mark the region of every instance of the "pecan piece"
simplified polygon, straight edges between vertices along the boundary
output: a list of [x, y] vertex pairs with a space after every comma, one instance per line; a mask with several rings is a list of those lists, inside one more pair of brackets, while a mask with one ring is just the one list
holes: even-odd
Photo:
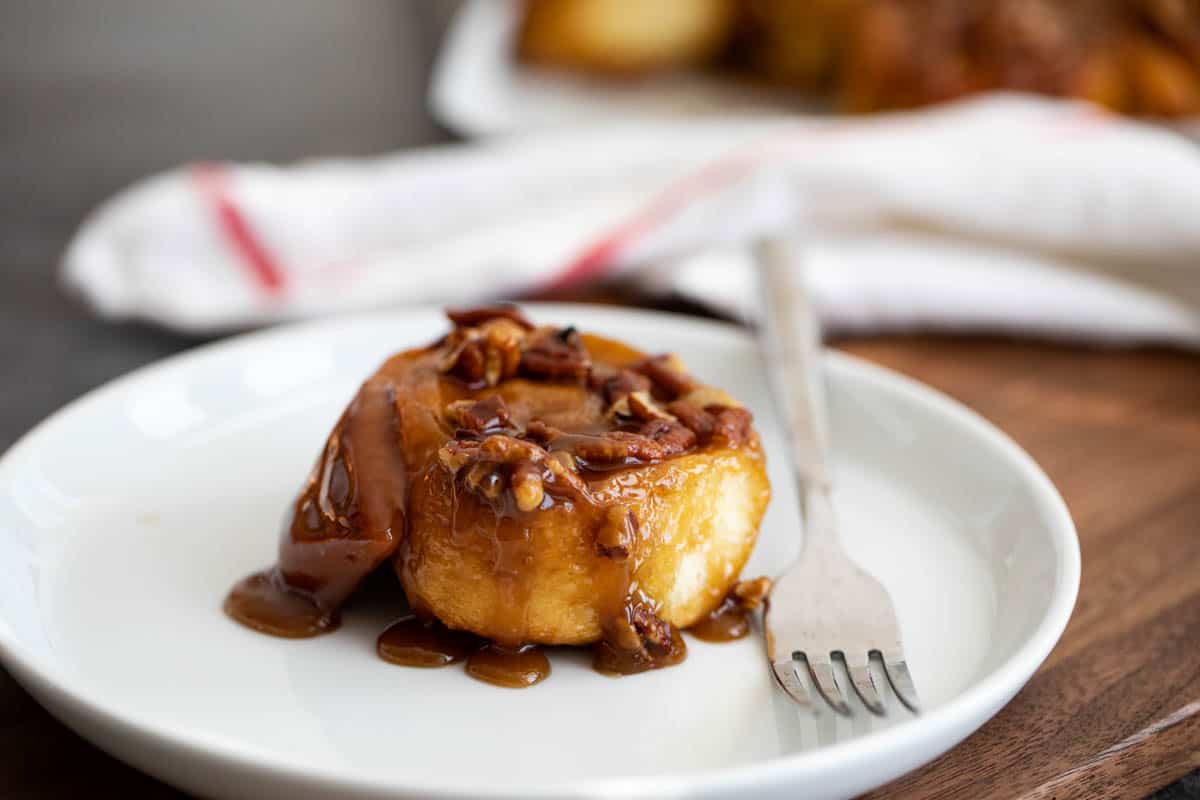
[[595, 542], [597, 554], [615, 561], [623, 561], [627, 559], [639, 534], [638, 521], [632, 512], [621, 506], [610, 506], [606, 511], [605, 518], [595, 533]]
[[528, 512], [537, 509], [543, 501], [545, 494], [541, 471], [533, 461], [525, 461], [517, 464], [513, 470], [511, 482], [514, 497], [518, 508], [522, 511]]
[[700, 443], [707, 443], [711, 438], [715, 425], [714, 417], [702, 408], [684, 400], [676, 400], [667, 405], [667, 410], [673, 415], [685, 426], [695, 433]]
[[669, 420], [652, 420], [644, 425], [639, 432], [613, 431], [598, 435], [580, 435], [573, 437], [573, 452], [579, 458], [593, 466], [614, 466], [623, 464], [652, 463], [684, 452], [694, 446], [697, 440], [693, 432], [677, 422]]
[[566, 471], [575, 472], [578, 468], [574, 456], [569, 452], [565, 450], [556, 450], [549, 453], [547, 462], [548, 466], [552, 462], [557, 465], [557, 468]]
[[525, 437], [540, 444], [546, 444], [559, 436], [562, 432], [556, 428], [539, 419], [533, 419], [526, 424]]
[[531, 461], [538, 464], [546, 457], [546, 451], [537, 444], [504, 434], [494, 434], [489, 436], [480, 443], [479, 450], [481, 459], [488, 460], [496, 463], [515, 464], [524, 461]]
[[632, 369], [648, 377], [653, 383], [655, 387], [660, 389], [673, 400], [692, 391], [698, 384], [686, 373], [680, 360], [672, 354], [666, 354], [645, 359], [632, 365]]
[[544, 327], [531, 336], [522, 355], [520, 365], [521, 372], [532, 377], [548, 379], [586, 379], [592, 363], [575, 328], [556, 329]]
[[627, 368], [616, 370], [609, 367], [603, 369], [594, 368], [589, 379], [589, 385], [593, 390], [600, 391], [606, 403], [611, 406], [630, 394], [636, 392], [650, 392], [652, 385], [650, 379], [646, 376]]
[[448, 422], [457, 429], [479, 433], [501, 428], [508, 424], [510, 418], [509, 411], [502, 397], [498, 395], [492, 395], [477, 400], [467, 399], [456, 401], [447, 405], [444, 411], [444, 415]]
[[599, 435], [577, 435], [572, 437], [572, 451], [575, 456], [589, 465], [598, 466], [618, 465], [634, 459], [634, 442], [642, 438], [635, 434], [619, 432], [612, 432]]
[[635, 391], [619, 398], [610, 406], [606, 414], [610, 419], [629, 418], [635, 419], [645, 422], [658, 419], [674, 420], [674, 416], [666, 411], [656, 403], [647, 391]]
[[449, 442], [438, 450], [438, 461], [454, 476], [466, 466], [479, 460], [480, 442], [471, 440], [463, 441], [454, 440]]
[[737, 446], [744, 443], [750, 438], [753, 418], [749, 411], [739, 406], [709, 405], [702, 408], [687, 400], [679, 400], [668, 404], [667, 409], [684, 425], [695, 433], [699, 444], [704, 445], [714, 441], [727, 446]]
[[538, 444], [501, 433], [493, 433], [482, 439], [452, 440], [438, 450], [438, 461], [455, 477], [469, 467], [463, 477], [464, 486], [490, 500], [496, 500], [506, 487], [511, 489], [517, 507], [523, 511], [532, 511], [540, 507], [548, 493], [566, 495], [582, 501], [593, 502], [586, 484], [575, 468], [574, 458], [568, 453], [560, 451], [549, 453]]
[[483, 379], [485, 362], [483, 344], [477, 338], [456, 330], [446, 338], [444, 345], [445, 351], [440, 364], [440, 371], [453, 374], [469, 383], [477, 383]]
[[657, 616], [648, 602], [641, 598], [629, 597], [622, 613], [606, 624], [604, 638], [593, 647], [593, 666], [600, 671], [630, 674], [677, 664], [686, 657], [686, 646], [677, 629]]
[[752, 430], [752, 415], [746, 408], [722, 406], [709, 406], [704, 410], [713, 415], [715, 422], [711, 440], [733, 447], [745, 443], [750, 437]]
[[642, 391], [629, 393], [626, 399], [628, 408], [631, 415], [643, 421], [660, 420], [674, 420], [674, 416], [657, 405], [648, 392]]
[[495, 304], [463, 309], [459, 308], [448, 308], [444, 311], [450, 320], [456, 327], [474, 327], [491, 320], [500, 318], [510, 320], [526, 330], [533, 330], [535, 326], [528, 320], [518, 306], [511, 304]]
[[672, 652], [675, 648], [675, 643], [678, 639], [678, 633], [674, 626], [658, 617], [647, 605], [640, 603], [635, 603], [632, 608], [632, 623], [638, 634], [646, 650], [653, 656], [663, 656]]
[[697, 438], [694, 432], [673, 420], [660, 419], [647, 422], [638, 434], [649, 439], [662, 452], [657, 458], [665, 458], [682, 453], [696, 445]]
[[457, 376], [470, 384], [492, 386], [515, 375], [520, 362], [525, 333], [519, 325], [506, 318], [497, 318], [472, 328], [457, 328], [448, 335], [443, 344], [444, 352], [440, 366], [441, 370]]
[[593, 502], [586, 484], [578, 472], [574, 456], [565, 451], [555, 451], [550, 453], [545, 462], [545, 466], [553, 477], [553, 485], [561, 489], [569, 490], [569, 493], [582, 500], [589, 502]]
[[485, 462], [476, 462], [468, 469], [464, 479], [464, 484], [469, 490], [474, 491], [491, 501], [497, 500], [505, 489], [505, 482], [500, 470], [496, 465]]

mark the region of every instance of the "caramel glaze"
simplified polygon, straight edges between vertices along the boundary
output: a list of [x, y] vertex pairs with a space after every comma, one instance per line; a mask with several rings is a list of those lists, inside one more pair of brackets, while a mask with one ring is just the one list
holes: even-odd
[[336, 629], [339, 610], [362, 580], [393, 553], [404, 529], [409, 474], [397, 434], [397, 380], [404, 372], [394, 358], [364, 384], [329, 436], [322, 454], [291, 509], [281, 534], [277, 566], [237, 584], [226, 599], [225, 608], [229, 616], [259, 631], [292, 638], [306, 638]]
[[231, 617], [245, 625], [261, 632], [285, 638], [307, 638], [337, 629], [338, 621], [336, 615], [322, 610], [308, 594], [293, 590], [285, 584], [278, 569], [272, 568], [252, 574], [237, 583], [226, 598], [224, 609]]
[[712, 642], [724, 642], [744, 638], [750, 631], [749, 612], [738, 604], [735, 598], [726, 597], [719, 606], [699, 621], [688, 628], [688, 632], [702, 640]]
[[760, 607], [771, 590], [771, 581], [763, 576], [755, 579], [737, 582], [729, 591], [725, 598], [710, 613], [688, 628], [688, 631], [698, 638], [709, 642], [723, 642], [744, 638], [750, 631], [750, 622], [751, 612]]
[[[393, 355], [362, 387], [339, 420], [283, 525], [277, 566], [241, 580], [229, 594], [224, 609], [233, 619], [258, 631], [294, 639], [334, 631], [340, 608], [366, 576], [391, 558], [416, 616], [396, 623], [378, 638], [378, 653], [390, 662], [440, 667], [466, 658], [472, 676], [504, 686], [529, 686], [547, 677], [550, 668], [544, 654], [524, 641], [530, 582], [521, 578], [536, 556], [535, 518], [548, 512], [587, 514], [601, 555], [590, 588], [600, 596], [602, 639], [594, 644], [594, 666], [603, 672], [628, 674], [678, 663], [687, 655], [679, 630], [655, 616], [657, 604], [638, 589], [637, 519], [623, 517], [618, 504], [593, 492], [597, 478], [701, 447], [700, 440], [680, 426], [657, 425], [631, 397], [621, 416], [611, 412], [635, 388], [646, 402], [669, 402], [698, 383], [615, 341], [552, 330], [535, 331], [517, 312], [505, 307], [450, 314], [461, 326], [434, 346]], [[495, 604], [489, 632], [494, 645], [436, 624], [422, 597], [410, 590], [424, 554], [404, 535], [412, 485], [432, 481], [430, 497], [444, 497], [453, 545], [485, 548], [504, 595]], [[535, 441], [542, 451], [573, 469], [556, 469], [547, 457], [535, 464], [498, 457], [487, 470], [459, 473], [458, 453], [467, 465], [491, 433], [507, 433], [518, 448]], [[718, 628], [735, 639], [740, 629], [719, 614], [699, 624], [697, 633], [707, 639]], [[682, 409], [706, 417], [692, 427], [704, 437], [723, 424], [716, 405], [708, 411]], [[653, 433], [654, 443], [644, 436], [623, 456], [600, 452], [616, 438], [636, 439], [639, 429]], [[453, 421], [443, 410], [457, 404], [470, 406]], [[641, 363], [645, 368], [636, 373], [624, 368]]]
[[527, 688], [545, 679], [551, 672], [550, 663], [541, 647], [534, 645], [526, 645], [516, 648], [508, 648], [490, 644], [475, 651], [469, 656], [466, 667], [466, 673], [481, 681], [508, 688]]
[[377, 653], [385, 660], [395, 664], [418, 667], [442, 667], [464, 660], [483, 645], [483, 641], [468, 633], [449, 630], [435, 620], [424, 621], [413, 615], [396, 621], [377, 638]]

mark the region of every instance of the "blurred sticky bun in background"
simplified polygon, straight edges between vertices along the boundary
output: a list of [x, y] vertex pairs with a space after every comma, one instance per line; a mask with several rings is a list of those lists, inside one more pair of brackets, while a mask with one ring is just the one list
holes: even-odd
[[1169, 117], [1200, 114], [1200, 0], [654, 0], [527, 0], [516, 50], [524, 63], [628, 79], [679, 70], [714, 70], [829, 98], [839, 110], [857, 112], [916, 107], [982, 91], [1007, 89], [1089, 99], [1123, 113]]

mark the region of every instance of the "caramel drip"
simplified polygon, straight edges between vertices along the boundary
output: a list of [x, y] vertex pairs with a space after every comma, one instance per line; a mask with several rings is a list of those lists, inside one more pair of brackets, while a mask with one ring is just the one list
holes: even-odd
[[309, 594], [290, 589], [275, 567], [251, 575], [238, 582], [229, 593], [223, 608], [229, 616], [248, 627], [263, 633], [286, 638], [307, 638], [334, 630], [339, 622], [336, 612], [320, 608]]
[[687, 647], [678, 629], [657, 617], [655, 604], [635, 589], [631, 589], [623, 600], [620, 610], [605, 621], [603, 638], [593, 645], [593, 668], [602, 673], [628, 675], [675, 665], [686, 659]]
[[418, 667], [442, 667], [464, 660], [475, 650], [482, 646], [481, 640], [469, 634], [449, 630], [434, 620], [423, 621], [413, 615], [395, 622], [377, 638], [377, 651], [381, 658], [395, 664]]
[[[293, 638], [313, 636], [335, 629], [338, 610], [365, 577], [392, 555], [403, 534], [409, 477], [401, 447], [396, 412], [396, 378], [393, 361], [364, 384], [329, 436], [324, 450], [292, 508], [280, 539], [278, 565], [267, 580], [262, 572], [243, 581], [229, 594], [224, 609], [236, 620], [262, 632]], [[290, 623], [284, 619], [289, 612], [297, 618]]]
[[517, 648], [506, 648], [495, 645], [489, 645], [472, 653], [467, 660], [466, 673], [481, 681], [508, 688], [527, 688], [545, 679], [550, 673], [551, 669], [549, 661], [541, 647], [529, 645]]
[[725, 642], [743, 638], [749, 634], [750, 630], [749, 612], [732, 597], [726, 597], [718, 607], [694, 624], [687, 628], [687, 632], [702, 640], [712, 642]]

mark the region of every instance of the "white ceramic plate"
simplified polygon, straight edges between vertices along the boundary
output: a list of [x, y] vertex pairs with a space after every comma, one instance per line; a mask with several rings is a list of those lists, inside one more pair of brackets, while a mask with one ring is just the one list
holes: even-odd
[[[515, 34], [520, 17], [520, 3], [510, 0], [467, 0], [455, 16], [436, 63], [430, 86], [429, 101], [432, 111], [445, 126], [465, 136], [478, 137], [509, 134], [614, 121], [653, 120], [721, 116], [800, 114], [830, 114], [828, 101], [703, 73], [671, 75], [637, 80], [607, 80], [529, 68], [513, 59]], [[1191, 117], [1166, 126], [1200, 142], [1200, 118]]]
[[506, 0], [468, 0], [456, 14], [434, 68], [429, 91], [430, 107], [440, 122], [460, 134], [473, 137], [509, 134], [617, 120], [672, 119], [718, 115], [773, 115], [795, 111], [820, 112], [828, 106], [813, 101], [798, 100], [795, 94], [703, 74], [681, 74], [629, 81], [609, 80], [528, 68], [513, 58], [515, 33], [520, 16], [520, 4]]
[[[638, 796], [643, 797], [838, 797], [868, 789], [928, 761], [969, 734], [1010, 699], [1047, 655], [1069, 618], [1079, 579], [1079, 552], [1071, 520], [1058, 494], [1031, 459], [987, 422], [925, 387], [841, 354], [827, 357], [840, 510], [846, 547], [892, 591], [925, 714], [885, 729], [803, 716], [772, 686], [757, 637], [721, 646], [690, 640], [690, 658], [679, 667], [614, 680], [592, 672], [584, 654], [554, 654], [551, 679], [527, 691], [504, 690], [472, 681], [460, 669], [418, 670], [390, 666], [373, 655], [373, 639], [389, 618], [385, 608], [348, 613], [343, 630], [315, 640], [287, 641], [252, 633], [222, 616], [221, 599], [234, 580], [274, 560], [277, 523], [347, 398], [389, 352], [429, 340], [445, 328], [438, 310], [426, 309], [296, 326], [240, 337], [151, 366], [88, 395], [47, 420], [0, 459], [0, 655], [8, 669], [55, 715], [106, 750], [153, 775], [210, 797]], [[729, 388], [754, 410], [767, 447], [775, 495], [746, 574], [777, 573], [797, 550], [800, 537], [793, 492], [753, 341], [733, 327], [681, 317], [576, 306], [530, 306], [536, 321], [577, 324], [651, 350], [675, 350], [706, 380]]]

